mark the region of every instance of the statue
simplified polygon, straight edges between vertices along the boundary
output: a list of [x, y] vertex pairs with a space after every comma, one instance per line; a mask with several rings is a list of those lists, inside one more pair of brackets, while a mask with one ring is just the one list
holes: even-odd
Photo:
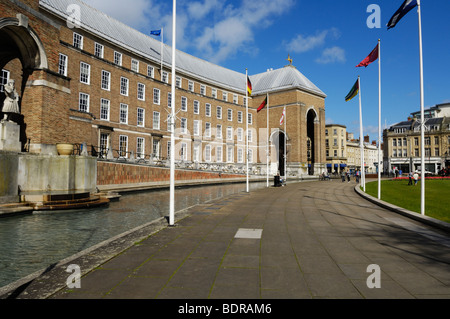
[[4, 113], [4, 117], [3, 120], [10, 120], [10, 115], [13, 113], [20, 114], [19, 105], [19, 95], [16, 90], [15, 87], [15, 82], [14, 80], [10, 80], [4, 87], [4, 92], [5, 90], [6, 97], [3, 104], [2, 112]]

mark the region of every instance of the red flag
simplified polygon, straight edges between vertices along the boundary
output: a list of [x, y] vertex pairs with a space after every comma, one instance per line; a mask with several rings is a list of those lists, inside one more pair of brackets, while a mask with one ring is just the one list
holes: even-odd
[[379, 53], [379, 46], [377, 43], [377, 45], [373, 51], [362, 61], [355, 67], [362, 67], [362, 66], [366, 67], [373, 62], [378, 59]]
[[266, 106], [267, 102], [267, 95], [264, 101], [263, 101], [259, 107], [258, 106], [257, 112], [259, 112]]

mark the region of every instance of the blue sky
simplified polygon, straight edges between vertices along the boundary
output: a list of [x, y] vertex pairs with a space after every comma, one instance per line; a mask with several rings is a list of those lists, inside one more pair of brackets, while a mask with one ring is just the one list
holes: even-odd
[[[242, 73], [247, 69], [250, 75], [264, 72], [269, 68], [279, 69], [287, 64], [288, 53], [293, 60], [293, 65], [328, 95], [325, 103], [327, 123], [345, 124], [348, 131], [359, 137], [359, 107], [357, 97], [346, 103], [344, 99], [360, 74], [361, 80], [364, 134], [376, 140], [378, 129], [378, 61], [365, 68], [355, 68], [357, 64], [367, 56], [381, 38], [382, 92], [382, 125], [390, 125], [406, 119], [410, 113], [420, 109], [418, 17], [416, 8], [409, 12], [393, 29], [387, 30], [386, 25], [390, 18], [401, 5], [404, 0], [257, 0], [199, 0], [195, 1], [177, 0], [177, 48], [193, 55]], [[448, 21], [450, 0], [421, 0], [423, 37], [425, 108], [450, 101], [450, 25]], [[84, 0], [89, 4], [144, 33], [164, 27], [164, 42], [171, 45], [172, 0]], [[368, 6], [373, 4], [379, 6], [381, 28], [368, 28], [367, 21], [374, 11], [367, 12]]]

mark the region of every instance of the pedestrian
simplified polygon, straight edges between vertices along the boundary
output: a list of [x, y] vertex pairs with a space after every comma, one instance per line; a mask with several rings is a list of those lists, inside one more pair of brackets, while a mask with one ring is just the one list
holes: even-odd
[[351, 177], [351, 173], [349, 170], [347, 173], [347, 178], [349, 184], [350, 182]]
[[355, 173], [356, 183], [360, 183], [359, 182], [360, 171], [358, 169]]
[[341, 172], [341, 176], [342, 182], [345, 182], [345, 171], [342, 170]]
[[411, 172], [410, 171], [408, 175], [409, 179], [408, 186], [411, 185], [413, 185], [412, 178], [413, 177], [413, 173]]
[[419, 179], [419, 175], [418, 175], [417, 171], [416, 171], [413, 176], [414, 180], [414, 186], [417, 185], [418, 179]]

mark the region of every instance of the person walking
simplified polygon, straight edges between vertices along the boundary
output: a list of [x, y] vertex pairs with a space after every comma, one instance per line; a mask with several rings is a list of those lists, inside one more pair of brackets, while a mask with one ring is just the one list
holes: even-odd
[[360, 172], [358, 169], [355, 173], [356, 183], [359, 183]]
[[350, 182], [351, 176], [351, 172], [349, 171], [347, 171], [347, 178], [349, 184]]
[[343, 170], [341, 170], [341, 176], [342, 182], [345, 182], [345, 171]]
[[414, 173], [410, 172], [408, 174], [409, 179], [408, 186], [411, 185], [413, 185], [412, 178], [413, 178], [413, 174]]
[[419, 175], [418, 175], [417, 171], [416, 171], [413, 176], [414, 178], [414, 186], [417, 185], [418, 179], [419, 179]]

